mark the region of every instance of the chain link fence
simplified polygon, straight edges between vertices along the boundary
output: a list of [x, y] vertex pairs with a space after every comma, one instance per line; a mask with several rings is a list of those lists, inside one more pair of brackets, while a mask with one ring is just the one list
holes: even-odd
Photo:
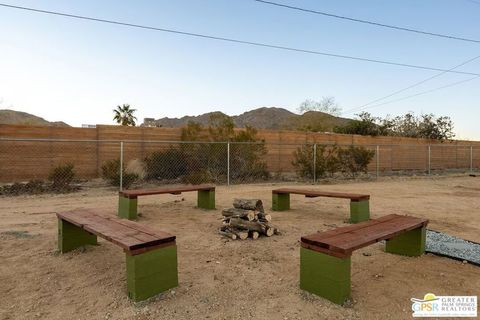
[[215, 183], [223, 185], [281, 181], [316, 182], [323, 179], [352, 178], [360, 176], [378, 177], [388, 175], [435, 174], [440, 172], [475, 171], [480, 169], [480, 146], [444, 144], [420, 145], [357, 145], [293, 144], [251, 142], [199, 142], [74, 140], [0, 139], [0, 194], [35, 193], [45, 191], [62, 192], [72, 190], [81, 185], [113, 185], [120, 189], [141, 187], [148, 185]]

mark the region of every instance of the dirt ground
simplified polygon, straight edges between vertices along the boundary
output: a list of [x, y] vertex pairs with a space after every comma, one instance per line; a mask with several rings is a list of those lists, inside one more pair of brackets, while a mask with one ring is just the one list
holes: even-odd
[[[480, 267], [429, 254], [418, 258], [413, 258], [384, 253], [381, 242], [356, 251], [352, 257], [352, 307], [342, 307], [299, 289], [299, 240], [301, 236], [343, 225], [349, 214], [349, 200], [325, 198], [308, 198], [292, 195], [292, 210], [284, 212], [271, 212], [274, 224], [280, 228], [282, 235], [254, 240], [234, 241], [223, 238], [217, 233], [221, 208], [230, 207], [234, 197], [262, 198], [265, 208], [271, 208], [271, 188], [281, 184], [222, 186], [217, 188], [217, 210], [208, 211], [195, 208], [196, 193], [142, 197], [139, 201], [140, 223], [177, 235], [179, 274], [179, 286], [146, 302], [134, 304], [126, 297], [125, 256], [120, 248], [99, 238], [99, 245], [61, 255], [57, 253], [57, 221], [54, 213], [80, 207], [100, 209], [115, 215], [117, 207], [117, 193], [114, 189], [94, 188], [67, 195], [0, 197], [0, 319], [411, 319], [411, 297], [422, 298], [428, 291], [438, 295], [480, 295]], [[413, 215], [430, 219], [429, 228], [480, 243], [480, 178], [462, 176], [433, 177], [383, 178], [378, 181], [320, 185], [294, 185], [321, 190], [370, 193], [372, 218], [392, 213]]]

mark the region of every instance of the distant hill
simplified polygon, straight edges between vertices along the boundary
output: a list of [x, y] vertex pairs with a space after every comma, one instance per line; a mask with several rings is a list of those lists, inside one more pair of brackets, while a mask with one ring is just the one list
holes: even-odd
[[[282, 108], [270, 107], [262, 107], [232, 117], [236, 126], [241, 128], [249, 125], [261, 129], [274, 129], [297, 130], [324, 131], [332, 132], [335, 126], [343, 126], [352, 119], [337, 117], [321, 112], [312, 111], [299, 115]], [[195, 116], [186, 116], [179, 118], [161, 118], [156, 120], [147, 118], [141, 126], [174, 127], [181, 127], [186, 125], [190, 120], [201, 124], [207, 127], [211, 115], [218, 113], [223, 114], [221, 111], [217, 111]]]
[[40, 117], [24, 112], [17, 111], [13, 110], [4, 109], [0, 111], [0, 124], [12, 124], [35, 125], [51, 126], [60, 127], [69, 127], [69, 125], [61, 121], [50, 122]]

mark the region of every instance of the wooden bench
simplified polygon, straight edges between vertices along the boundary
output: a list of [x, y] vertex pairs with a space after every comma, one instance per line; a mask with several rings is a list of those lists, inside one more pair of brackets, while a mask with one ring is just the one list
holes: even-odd
[[427, 219], [392, 214], [383, 217], [352, 225], [301, 237], [300, 267], [300, 288], [323, 297], [338, 304], [342, 304], [350, 297], [351, 277], [351, 256], [353, 251], [380, 241], [386, 240], [385, 252], [409, 256], [421, 256], [425, 251], [426, 231]]
[[370, 195], [348, 193], [332, 192], [319, 191], [299, 189], [289, 188], [272, 189], [272, 210], [279, 211], [290, 210], [290, 194], [295, 194], [304, 195], [308, 198], [321, 197], [332, 197], [337, 198], [350, 199], [350, 223], [356, 223], [370, 219], [369, 201]]
[[127, 288], [129, 297], [136, 301], [144, 300], [171, 288], [178, 286], [176, 237], [167, 233], [153, 230], [138, 223], [111, 216], [104, 215], [92, 210], [79, 209], [67, 212], [57, 213], [58, 221], [58, 248], [61, 253], [65, 253], [81, 246], [97, 244], [97, 235], [123, 248], [126, 254]]
[[119, 192], [119, 197], [118, 216], [127, 219], [132, 220], [137, 218], [137, 209], [138, 197], [142, 196], [164, 194], [172, 194], [177, 195], [185, 192], [198, 191], [197, 202], [197, 207], [205, 209], [215, 209], [215, 186], [207, 185], [199, 185], [197, 186], [188, 186], [174, 187], [139, 190], [125, 190]]

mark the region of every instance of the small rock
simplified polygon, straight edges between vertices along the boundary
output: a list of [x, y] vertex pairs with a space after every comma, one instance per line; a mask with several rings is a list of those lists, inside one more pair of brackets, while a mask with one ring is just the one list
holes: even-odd
[[369, 252], [365, 252], [364, 251], [363, 256], [370, 256], [373, 255]]

